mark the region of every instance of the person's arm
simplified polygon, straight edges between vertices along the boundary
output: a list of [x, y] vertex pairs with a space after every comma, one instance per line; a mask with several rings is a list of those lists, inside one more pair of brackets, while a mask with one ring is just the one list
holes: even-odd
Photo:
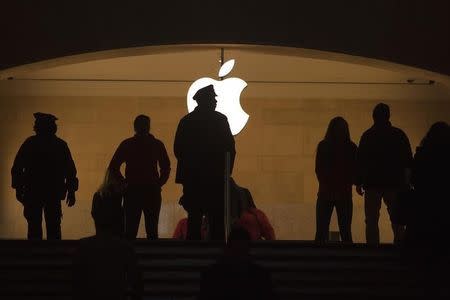
[[264, 212], [258, 209], [257, 208], [257, 212], [258, 220], [261, 228], [261, 236], [266, 240], [275, 240], [275, 235], [274, 230], [267, 217]]
[[404, 174], [405, 183], [408, 187], [411, 183], [411, 178], [413, 159], [412, 151], [411, 147], [410, 142], [407, 136], [404, 132], [402, 132], [401, 137], [402, 148], [402, 152], [404, 156], [403, 160], [404, 160], [405, 173]]
[[78, 178], [76, 177], [77, 173], [76, 167], [74, 162], [69, 148], [67, 144], [66, 143], [64, 144], [65, 148], [65, 155], [66, 169], [65, 167], [66, 177], [67, 196], [67, 200], [66, 202], [69, 207], [73, 206], [76, 202], [75, 193], [78, 189], [79, 181], [78, 183]]
[[161, 141], [160, 143], [160, 156], [158, 160], [159, 161], [160, 173], [159, 183], [161, 187], [167, 182], [169, 177], [171, 168], [170, 167], [170, 160], [164, 145]]
[[316, 176], [319, 182], [323, 182], [326, 181], [326, 172], [325, 153], [324, 145], [322, 142], [318, 144], [316, 153], [315, 164], [315, 170]]
[[351, 149], [349, 166], [351, 174], [351, 180], [352, 184], [357, 184], [357, 155], [358, 147], [352, 141], [351, 143]]
[[355, 181], [357, 193], [362, 196], [364, 193], [363, 185], [364, 181], [365, 173], [365, 169], [367, 166], [367, 158], [369, 149], [367, 138], [365, 134], [363, 134], [360, 141], [356, 154], [356, 164], [355, 173], [356, 171]]
[[119, 178], [123, 180], [125, 177], [121, 174], [120, 169], [121, 165], [125, 162], [126, 158], [126, 151], [125, 147], [126, 147], [124, 142], [122, 142], [116, 150], [113, 156], [109, 165], [109, 168], [112, 173]]
[[172, 237], [174, 239], [182, 240], [186, 239], [186, 238], [183, 233], [184, 230], [183, 229], [184, 226], [187, 226], [187, 223], [184, 221], [187, 219], [181, 219], [178, 223]]
[[174, 151], [175, 157], [179, 160], [180, 160], [183, 154], [184, 146], [185, 148], [185, 143], [184, 138], [185, 140], [184, 125], [182, 120], [181, 120], [178, 125], [175, 136], [173, 149]]
[[225, 151], [230, 153], [230, 175], [231, 175], [233, 171], [236, 152], [235, 147], [235, 141], [231, 131], [230, 126], [226, 117], [223, 120], [223, 125], [222, 123], [221, 127], [224, 131]]
[[27, 140], [21, 146], [18, 151], [14, 160], [14, 162], [11, 170], [12, 182], [11, 186], [16, 190], [16, 197], [19, 202], [23, 203], [24, 199], [24, 188], [25, 184], [24, 180], [26, 169], [26, 158], [28, 154], [27, 148]]

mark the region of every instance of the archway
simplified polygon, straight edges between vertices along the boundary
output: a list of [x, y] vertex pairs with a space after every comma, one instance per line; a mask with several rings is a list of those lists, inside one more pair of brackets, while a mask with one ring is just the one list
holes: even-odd
[[[2, 144], [0, 164], [3, 170], [9, 170], [16, 151], [24, 139], [31, 134], [33, 111], [44, 111], [53, 113], [59, 117], [59, 135], [69, 143], [79, 170], [80, 186], [77, 207], [65, 210], [63, 229], [65, 238], [77, 238], [91, 233], [90, 206], [92, 195], [102, 178], [104, 170], [119, 142], [132, 134], [131, 121], [137, 113], [147, 113], [153, 118], [153, 132], [166, 144], [174, 170], [176, 162], [171, 150], [177, 122], [186, 112], [186, 93], [191, 82], [202, 76], [216, 76], [219, 66], [220, 48], [225, 48], [225, 58], [236, 58], [236, 65], [231, 74], [247, 81], [249, 86], [242, 95], [242, 105], [251, 117], [248, 126], [236, 137], [238, 154], [234, 176], [237, 182], [251, 190], [256, 202], [268, 215], [280, 239], [312, 239], [315, 228], [315, 196], [317, 185], [314, 173], [314, 161], [315, 147], [323, 136], [329, 120], [336, 115], [343, 115], [350, 124], [353, 141], [358, 142], [362, 131], [370, 126], [371, 108], [381, 100], [391, 105], [394, 124], [404, 129], [410, 137], [412, 146], [416, 146], [432, 122], [439, 120], [450, 121], [449, 77], [423, 70], [373, 59], [305, 49], [247, 45], [181, 45], [121, 49], [66, 57], [0, 71], [1, 126], [0, 139]], [[25, 222], [21, 216], [21, 208], [15, 201], [8, 174], [4, 172], [0, 182], [1, 206], [0, 236], [18, 238], [25, 237]], [[180, 187], [174, 184], [172, 175], [164, 191], [164, 202], [161, 216], [160, 231], [162, 237], [170, 236], [176, 222], [184, 213], [177, 203], [181, 193]], [[354, 195], [354, 226], [355, 240], [362, 241], [364, 224], [361, 198]], [[386, 215], [381, 226], [385, 242], [390, 240], [390, 231]]]

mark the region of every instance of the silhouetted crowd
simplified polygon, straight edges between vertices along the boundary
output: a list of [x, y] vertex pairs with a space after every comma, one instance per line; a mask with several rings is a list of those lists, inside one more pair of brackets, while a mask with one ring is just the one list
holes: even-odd
[[[450, 167], [450, 126], [442, 121], [432, 125], [413, 156], [408, 137], [402, 130], [391, 125], [389, 106], [380, 102], [373, 110], [373, 125], [363, 133], [358, 146], [350, 139], [349, 124], [341, 117], [332, 118], [324, 138], [317, 147], [315, 170], [319, 184], [316, 211], [316, 243], [323, 244], [329, 242], [329, 223], [335, 207], [342, 242], [352, 244], [352, 190], [355, 185], [357, 193], [364, 196], [364, 204], [367, 244], [379, 245], [380, 237], [378, 224], [382, 202], [386, 205], [391, 221], [395, 244], [416, 248], [436, 249], [441, 253], [449, 252], [445, 241], [450, 225], [449, 173]], [[171, 168], [164, 144], [150, 133], [150, 117], [140, 114], [134, 121], [135, 135], [125, 140], [118, 146], [107, 169], [103, 183], [93, 197], [92, 216], [95, 222], [96, 236], [82, 239], [75, 257], [75, 281], [78, 299], [99, 299], [100, 295], [109, 299], [123, 299], [128, 288], [137, 300], [143, 287], [133, 248], [126, 240], [136, 239], [142, 212], [144, 213], [147, 239], [158, 239], [158, 222], [162, 199], [160, 190], [168, 180]], [[187, 218], [180, 221], [173, 238], [192, 240], [209, 239], [223, 241], [225, 236], [224, 213], [224, 174], [227, 169], [232, 173], [236, 154], [234, 138], [226, 117], [215, 110], [217, 102], [213, 85], [198, 90], [193, 98], [199, 105], [180, 120], [175, 136], [174, 152], [177, 159], [176, 182], [184, 187], [180, 203], [187, 213]], [[12, 186], [16, 191], [17, 200], [23, 204], [25, 217], [28, 223], [28, 239], [43, 239], [42, 214], [44, 214], [48, 239], [61, 239], [61, 200], [65, 200], [69, 207], [74, 205], [78, 182], [75, 165], [66, 142], [56, 136], [56, 116], [35, 112], [35, 135], [28, 138], [19, 149], [12, 168]], [[223, 257], [203, 276], [201, 299], [212, 299], [209, 293], [222, 288], [223, 278], [233, 278], [228, 287], [238, 288], [260, 286], [250, 291], [266, 289], [257, 299], [272, 299], [270, 276], [251, 261], [248, 251], [250, 240], [275, 240], [275, 233], [266, 215], [256, 207], [249, 190], [239, 186], [230, 178], [230, 213], [233, 229]], [[121, 172], [121, 165], [125, 165], [125, 174]], [[231, 297], [224, 294], [223, 300]]]

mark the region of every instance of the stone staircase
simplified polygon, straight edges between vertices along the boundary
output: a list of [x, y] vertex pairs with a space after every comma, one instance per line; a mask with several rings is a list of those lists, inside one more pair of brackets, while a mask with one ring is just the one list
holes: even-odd
[[[378, 247], [369, 247], [361, 244], [349, 245], [332, 244], [325, 246], [317, 246], [310, 242], [294, 241], [254, 242], [251, 252], [257, 263], [261, 264], [271, 272], [276, 292], [280, 299], [420, 299], [423, 292], [422, 283], [423, 273], [403, 259], [399, 250], [391, 245], [382, 245]], [[0, 240], [0, 299], [18, 299], [43, 300], [70, 299], [71, 279], [71, 257], [78, 241], [38, 241]], [[200, 274], [222, 253], [221, 244], [212, 242], [191, 242], [168, 240], [151, 241], [139, 240], [135, 245], [145, 282], [145, 294], [144, 299], [179, 300], [195, 299], [199, 289]], [[450, 295], [446, 286], [445, 295]]]

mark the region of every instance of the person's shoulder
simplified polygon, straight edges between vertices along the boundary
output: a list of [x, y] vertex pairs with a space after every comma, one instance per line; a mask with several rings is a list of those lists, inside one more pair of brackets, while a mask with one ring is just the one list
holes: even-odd
[[61, 138], [56, 136], [55, 139], [56, 143], [61, 146], [67, 146], [67, 142]]
[[397, 135], [402, 136], [406, 136], [406, 133], [401, 129], [397, 127], [392, 126], [391, 129], [392, 132]]
[[133, 143], [134, 143], [136, 139], [133, 135], [133, 137], [130, 137], [123, 140], [121, 142], [119, 145], [119, 147], [123, 147]]
[[226, 121], [228, 120], [226, 116], [227, 115], [225, 115], [222, 113], [217, 111], [213, 111], [212, 115], [216, 118], [222, 121]]
[[318, 148], [322, 148], [330, 146], [329, 145], [328, 141], [327, 141], [325, 139], [321, 140], [318, 144]]
[[27, 137], [23, 143], [24, 146], [27, 146], [32, 144], [36, 142], [38, 139], [36, 135], [32, 135], [34, 136], [29, 136], [28, 139]]
[[159, 147], [164, 147], [164, 144], [162, 140], [161, 142], [161, 140], [157, 138], [152, 135], [151, 135], [153, 139], [155, 144]]

